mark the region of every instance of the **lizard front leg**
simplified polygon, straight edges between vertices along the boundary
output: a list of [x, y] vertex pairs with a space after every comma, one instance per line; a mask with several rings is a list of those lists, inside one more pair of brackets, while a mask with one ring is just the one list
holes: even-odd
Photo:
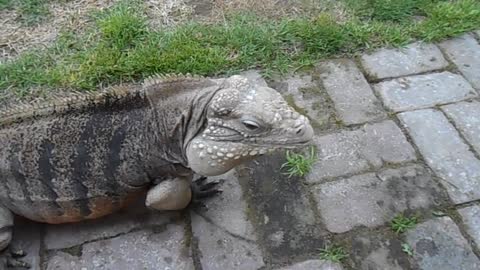
[[163, 181], [156, 185], [148, 191], [146, 199], [146, 206], [158, 210], [178, 210], [183, 209], [188, 206], [190, 202], [192, 197], [192, 193], [190, 185], [190, 177], [179, 177], [175, 178], [169, 179]]
[[206, 182], [207, 177], [201, 177], [195, 181], [191, 182], [191, 177], [176, 177], [178, 178], [169, 179], [161, 182], [148, 191], [146, 201], [146, 206], [158, 210], [178, 210], [186, 208], [191, 202], [195, 203], [199, 203], [199, 200], [208, 197], [212, 196], [221, 192], [218, 188], [220, 181]]
[[14, 249], [9, 246], [12, 238], [12, 231], [14, 223], [13, 215], [10, 210], [1, 205], [0, 206], [0, 270], [7, 269], [7, 266], [15, 267], [20, 268], [30, 268], [30, 265], [17, 259], [17, 258], [25, 256], [25, 253], [23, 251]]

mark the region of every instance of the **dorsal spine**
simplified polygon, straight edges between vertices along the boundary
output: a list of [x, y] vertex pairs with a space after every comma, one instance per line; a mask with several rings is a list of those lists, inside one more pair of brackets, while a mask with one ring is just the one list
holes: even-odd
[[113, 86], [102, 92], [92, 92], [88, 93], [72, 92], [66, 97], [56, 97], [51, 100], [31, 103], [23, 103], [17, 104], [12, 107], [0, 111], [0, 127], [8, 124], [36, 117], [46, 116], [56, 113], [64, 113], [75, 110], [85, 108], [89, 106], [97, 106], [115, 100], [126, 100], [130, 97], [145, 94], [145, 89], [152, 87], [162, 87], [162, 84], [179, 82], [194, 81], [198, 81], [206, 78], [196, 75], [184, 74], [156, 74], [146, 78], [140, 88], [136, 85], [127, 86], [125, 85]]

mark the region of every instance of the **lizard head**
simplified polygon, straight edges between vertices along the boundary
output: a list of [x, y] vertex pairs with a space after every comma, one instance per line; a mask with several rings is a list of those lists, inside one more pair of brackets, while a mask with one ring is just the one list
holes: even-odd
[[313, 137], [313, 129], [306, 117], [298, 113], [291, 107], [287, 103], [279, 93], [273, 89], [266, 86], [256, 84], [241, 76], [236, 75], [224, 80], [221, 89], [217, 91], [208, 106], [206, 114], [206, 124], [197, 136], [191, 140], [187, 148], [187, 157], [191, 168], [197, 173], [209, 176], [222, 174], [236, 166], [271, 151], [284, 148], [292, 148], [307, 145]]

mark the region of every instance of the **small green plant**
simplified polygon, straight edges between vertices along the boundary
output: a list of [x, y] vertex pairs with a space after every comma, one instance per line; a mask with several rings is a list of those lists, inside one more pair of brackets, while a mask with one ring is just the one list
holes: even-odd
[[408, 244], [407, 243], [403, 243], [401, 246], [403, 253], [404, 251], [407, 255], [412, 256], [413, 256], [413, 251], [412, 247]]
[[310, 151], [310, 155], [306, 156], [302, 154], [299, 154], [288, 151], [286, 153], [286, 157], [287, 161], [281, 166], [281, 169], [286, 168], [286, 173], [290, 177], [295, 176], [299, 176], [301, 177], [305, 175], [310, 171], [313, 164], [316, 160], [315, 148], [311, 146]]
[[322, 249], [320, 249], [320, 259], [324, 260], [328, 260], [330, 261], [339, 263], [340, 262], [347, 257], [347, 254], [342, 247], [336, 246], [332, 246], [330, 247], [326, 247]]
[[407, 217], [402, 214], [400, 214], [395, 217], [391, 222], [391, 227], [394, 232], [398, 233], [402, 233], [414, 227], [418, 222], [418, 218], [414, 216], [412, 217]]

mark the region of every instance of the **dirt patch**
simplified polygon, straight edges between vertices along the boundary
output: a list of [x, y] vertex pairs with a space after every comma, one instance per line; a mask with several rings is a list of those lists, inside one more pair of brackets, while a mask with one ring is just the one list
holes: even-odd
[[208, 22], [216, 22], [224, 20], [226, 15], [239, 12], [249, 12], [266, 18], [275, 19], [279, 19], [287, 17], [304, 16], [314, 16], [319, 13], [324, 12], [328, 12], [333, 15], [341, 21], [343, 21], [347, 18], [343, 2], [332, 0], [267, 0], [263, 1], [251, 0], [204, 0], [196, 1], [190, 0], [189, 2], [192, 6], [194, 11], [194, 15], [197, 20]]

